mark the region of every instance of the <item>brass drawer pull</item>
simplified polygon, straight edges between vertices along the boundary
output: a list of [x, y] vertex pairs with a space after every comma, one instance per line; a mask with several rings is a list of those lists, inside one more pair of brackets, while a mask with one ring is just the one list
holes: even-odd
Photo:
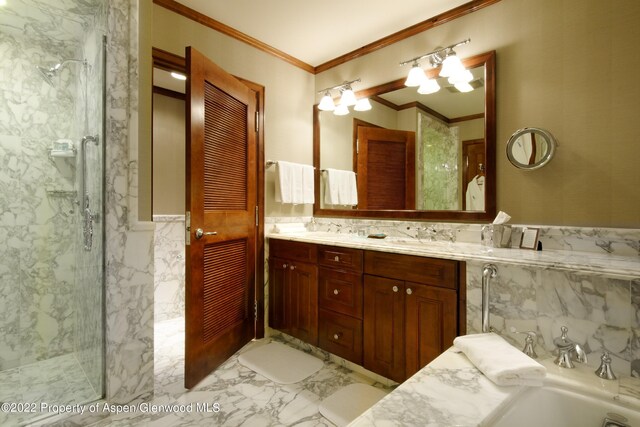
[[410, 295], [412, 294], [412, 290], [411, 288], [407, 288], [406, 291], [407, 294]]
[[334, 261], [339, 262], [340, 260], [339, 256], [336, 255], [334, 258]]
[[288, 268], [288, 264], [284, 263], [286, 264], [284, 264], [281, 266], [285, 269]]
[[392, 292], [398, 292], [398, 290], [399, 290], [397, 286], [393, 286], [392, 290], [394, 291]]
[[342, 334], [341, 332], [337, 332], [339, 333], [335, 333], [333, 336], [333, 337], [335, 340], [339, 340], [341, 338]]
[[338, 289], [334, 289], [333, 291], [334, 295], [338, 295], [339, 294], [339, 290]]

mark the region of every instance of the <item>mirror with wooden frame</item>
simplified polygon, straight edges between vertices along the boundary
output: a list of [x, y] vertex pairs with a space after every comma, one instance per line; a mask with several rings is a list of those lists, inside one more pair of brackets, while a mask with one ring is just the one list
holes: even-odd
[[[314, 215], [321, 216], [419, 219], [457, 221], [484, 221], [493, 219], [496, 211], [495, 147], [496, 131], [495, 102], [495, 52], [491, 51], [463, 60], [463, 65], [472, 72], [474, 91], [463, 93], [458, 91], [443, 78], [438, 78], [439, 68], [426, 70], [427, 76], [437, 78], [441, 88], [437, 93], [426, 95], [417, 94], [416, 88], [405, 87], [404, 78], [357, 92], [357, 98], [369, 97], [373, 108], [364, 112], [354, 112], [346, 116], [337, 116], [328, 111], [321, 111], [314, 105], [314, 154], [316, 202], [314, 206]], [[331, 199], [324, 192], [327, 182], [327, 169], [355, 172], [357, 185], [357, 205], [352, 206], [328, 204]]]

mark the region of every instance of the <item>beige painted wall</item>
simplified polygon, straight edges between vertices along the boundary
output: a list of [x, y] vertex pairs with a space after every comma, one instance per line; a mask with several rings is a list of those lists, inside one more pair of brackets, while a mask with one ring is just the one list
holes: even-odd
[[182, 100], [157, 94], [153, 94], [153, 215], [184, 215], [185, 209], [185, 102]]
[[[640, 227], [640, 145], [636, 123], [640, 114], [640, 82], [636, 76], [640, 66], [640, 51], [637, 44], [640, 39], [640, 0], [503, 0], [496, 4], [325, 72], [316, 76], [316, 88], [323, 88], [342, 81], [361, 77], [362, 83], [355, 89], [362, 89], [403, 77], [409, 68], [397, 66], [400, 61], [470, 37], [471, 43], [457, 50], [460, 56], [465, 57], [491, 50], [497, 51], [497, 207], [511, 214], [515, 223], [616, 227]], [[509, 164], [504, 151], [507, 139], [515, 130], [528, 126], [547, 128], [560, 141], [557, 155], [548, 166], [538, 171], [526, 172], [518, 170]]]
[[[265, 86], [265, 158], [271, 160], [283, 160], [308, 164], [312, 164], [312, 145], [313, 125], [312, 106], [315, 102], [314, 93], [314, 76], [273, 56], [260, 51], [156, 5], [153, 6], [153, 46], [179, 55], [185, 56], [185, 46], [193, 46], [227, 71], [235, 75]], [[312, 205], [282, 205], [274, 201], [274, 167], [266, 171], [265, 216], [306, 216], [312, 214]]]

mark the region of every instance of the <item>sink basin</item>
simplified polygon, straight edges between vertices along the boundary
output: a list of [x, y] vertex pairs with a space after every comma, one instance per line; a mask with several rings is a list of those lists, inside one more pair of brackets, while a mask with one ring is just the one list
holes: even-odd
[[600, 390], [596, 387], [591, 387], [583, 389], [568, 387], [548, 382], [544, 387], [530, 387], [525, 389], [487, 418], [481, 425], [488, 427], [541, 427], [602, 427], [605, 417], [612, 413], [627, 418], [624, 425], [633, 426], [640, 426], [640, 409], [634, 405], [620, 402], [613, 393]]

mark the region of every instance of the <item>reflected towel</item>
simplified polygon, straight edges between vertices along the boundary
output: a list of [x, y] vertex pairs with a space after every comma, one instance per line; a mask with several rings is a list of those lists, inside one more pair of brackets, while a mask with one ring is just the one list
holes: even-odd
[[461, 336], [454, 339], [454, 346], [463, 351], [469, 360], [486, 376], [496, 384], [502, 386], [524, 385], [529, 386], [542, 386], [546, 373], [546, 368], [519, 350], [512, 346], [496, 333], [484, 333]]
[[326, 169], [325, 186], [325, 203], [333, 205], [343, 205], [354, 206], [358, 204], [358, 198], [356, 178], [355, 173], [351, 171], [331, 169]]

